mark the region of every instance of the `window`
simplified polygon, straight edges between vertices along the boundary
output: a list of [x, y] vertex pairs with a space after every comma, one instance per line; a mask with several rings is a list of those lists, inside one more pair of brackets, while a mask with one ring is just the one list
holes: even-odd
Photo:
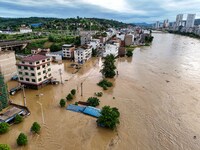
[[48, 68], [48, 71], [51, 71], [51, 68]]
[[29, 64], [32, 64], [32, 62], [29, 62]]
[[34, 70], [34, 68], [32, 67], [30, 67], [30, 70]]
[[20, 75], [22, 75], [22, 72], [19, 72]]
[[41, 69], [39, 68], [41, 67], [37, 67], [37, 70]]
[[41, 81], [43, 79], [39, 78], [38, 81]]
[[19, 66], [18, 65], [18, 69], [21, 69], [23, 67]]
[[42, 68], [45, 68], [45, 65], [42, 65]]
[[22, 60], [22, 64], [25, 64], [24, 60], [23, 62]]
[[46, 69], [45, 71], [44, 69], [43, 74], [46, 73]]
[[30, 81], [30, 79], [28, 78], [26, 78], [26, 81]]
[[51, 59], [49, 58], [46, 60], [49, 61]]
[[38, 72], [38, 75], [41, 75], [41, 72]]
[[35, 79], [32, 79], [32, 82], [36, 82]]
[[20, 77], [20, 80], [24, 80], [23, 77]]
[[44, 76], [44, 80], [45, 79], [48, 77]]
[[39, 61], [37, 61], [36, 64], [39, 64]]
[[42, 62], [45, 62], [45, 60], [42, 60]]
[[26, 73], [24, 74], [28, 76], [30, 74], [28, 72], [24, 72]]
[[28, 70], [28, 67], [26, 66], [23, 67], [25, 68], [23, 69]]
[[47, 75], [50, 77], [51, 75], [52, 74]]
[[33, 73], [31, 73], [31, 76], [35, 76], [35, 74]]
[[48, 63], [47, 66], [50, 66], [50, 63]]

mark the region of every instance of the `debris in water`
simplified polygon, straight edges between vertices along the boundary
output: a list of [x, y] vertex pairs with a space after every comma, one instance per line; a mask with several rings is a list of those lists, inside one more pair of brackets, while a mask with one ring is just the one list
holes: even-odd
[[193, 136], [193, 139], [196, 139], [196, 136]]
[[167, 83], [171, 81], [167, 80], [166, 80]]

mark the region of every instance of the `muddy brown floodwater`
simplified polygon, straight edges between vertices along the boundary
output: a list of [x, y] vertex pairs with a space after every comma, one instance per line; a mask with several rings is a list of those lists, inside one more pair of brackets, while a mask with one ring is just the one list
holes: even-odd
[[[39, 90], [32, 90], [26, 89], [27, 104], [31, 111], [31, 115], [27, 118], [21, 124], [12, 126], [9, 132], [0, 136], [0, 143], [6, 143], [10, 145], [12, 149], [35, 150], [132, 150], [200, 150], [200, 47], [200, 41], [192, 38], [170, 34], [163, 34], [160, 33], [152, 35], [155, 37], [152, 46], [139, 48], [134, 51], [133, 58], [119, 58], [116, 63], [118, 68], [119, 76], [112, 80], [114, 83], [114, 87], [107, 91], [103, 91], [104, 95], [100, 98], [101, 102], [100, 108], [105, 105], [117, 106], [121, 112], [120, 123], [116, 131], [112, 131], [100, 128], [96, 126], [96, 119], [82, 114], [68, 111], [59, 107], [59, 102], [61, 98], [65, 98], [72, 88], [79, 89], [76, 98], [73, 102], [81, 100], [85, 100], [96, 93], [103, 90], [95, 84], [102, 78], [99, 72], [102, 61], [97, 59], [93, 59], [85, 64], [83, 68], [77, 73], [73, 74], [74, 70], [69, 68], [70, 62], [65, 62], [61, 65], [53, 64], [53, 74], [60, 80], [58, 69], [61, 68], [63, 73], [63, 80], [66, 80], [63, 85], [49, 85]], [[20, 148], [16, 146], [16, 139], [20, 132], [27, 133], [29, 141], [27, 146]], [[41, 134], [38, 136], [31, 135], [30, 130], [31, 124], [36, 121], [42, 124]], [[10, 98], [16, 103], [23, 104], [22, 95], [20, 92]], [[44, 125], [42, 122], [42, 110], [37, 101], [41, 102], [44, 114]], [[83, 97], [80, 96], [80, 83], [83, 82]], [[16, 82], [9, 82], [8, 85], [11, 88], [16, 85]], [[39, 97], [35, 95], [42, 95]]]

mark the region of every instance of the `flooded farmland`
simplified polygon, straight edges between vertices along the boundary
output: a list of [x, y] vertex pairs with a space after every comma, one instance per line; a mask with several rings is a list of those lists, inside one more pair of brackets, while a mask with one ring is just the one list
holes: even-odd
[[[86, 101], [88, 97], [94, 96], [94, 92], [99, 92], [103, 90], [95, 84], [102, 78], [99, 72], [102, 64], [101, 59], [93, 59], [86, 63], [76, 74], [74, 69], [70, 68], [70, 62], [64, 61], [63, 65], [53, 64], [52, 74], [60, 81], [59, 69], [62, 69], [62, 79], [65, 84], [53, 85], [49, 85], [39, 90], [34, 90], [26, 89], [27, 104], [32, 114], [19, 125], [13, 125], [8, 133], [0, 136], [0, 143], [5, 143], [10, 145], [12, 149], [35, 150], [137, 150], [198, 150], [200, 146], [200, 45], [199, 40], [177, 35], [157, 33], [153, 35], [154, 41], [150, 47], [143, 47], [135, 49], [134, 53], [132, 58], [117, 58], [116, 63], [119, 76], [111, 80], [115, 86], [106, 91], [103, 91], [104, 95], [100, 99], [100, 104], [99, 108], [108, 105], [119, 108], [121, 114], [120, 121], [117, 130], [113, 131], [97, 127], [95, 118], [78, 113], [68, 111], [59, 107], [59, 102], [61, 98], [65, 98], [74, 87], [78, 92], [75, 99], [71, 103], [81, 100]], [[20, 132], [27, 133], [29, 141], [26, 147], [18, 147], [16, 143], [16, 139]], [[30, 134], [30, 127], [35, 120], [42, 125], [41, 133], [39, 136]], [[23, 104], [22, 93], [20, 92], [14, 96], [10, 96], [13, 102], [19, 104]], [[9, 89], [15, 86], [17, 82], [8, 82]], [[81, 98], [80, 87], [83, 82], [83, 95]], [[44, 124], [42, 118], [42, 109], [44, 113]], [[38, 103], [42, 103], [42, 108]]]

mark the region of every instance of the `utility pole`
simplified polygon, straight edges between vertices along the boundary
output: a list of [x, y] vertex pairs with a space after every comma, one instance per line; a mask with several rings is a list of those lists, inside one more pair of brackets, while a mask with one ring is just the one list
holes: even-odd
[[81, 82], [81, 96], [83, 96], [83, 82]]
[[60, 68], [59, 70], [60, 77], [61, 83], [62, 84], [63, 84], [62, 77], [62, 73]]
[[24, 85], [21, 85], [23, 94], [24, 106], [26, 107], [27, 106], [26, 103], [26, 98], [25, 94]]

